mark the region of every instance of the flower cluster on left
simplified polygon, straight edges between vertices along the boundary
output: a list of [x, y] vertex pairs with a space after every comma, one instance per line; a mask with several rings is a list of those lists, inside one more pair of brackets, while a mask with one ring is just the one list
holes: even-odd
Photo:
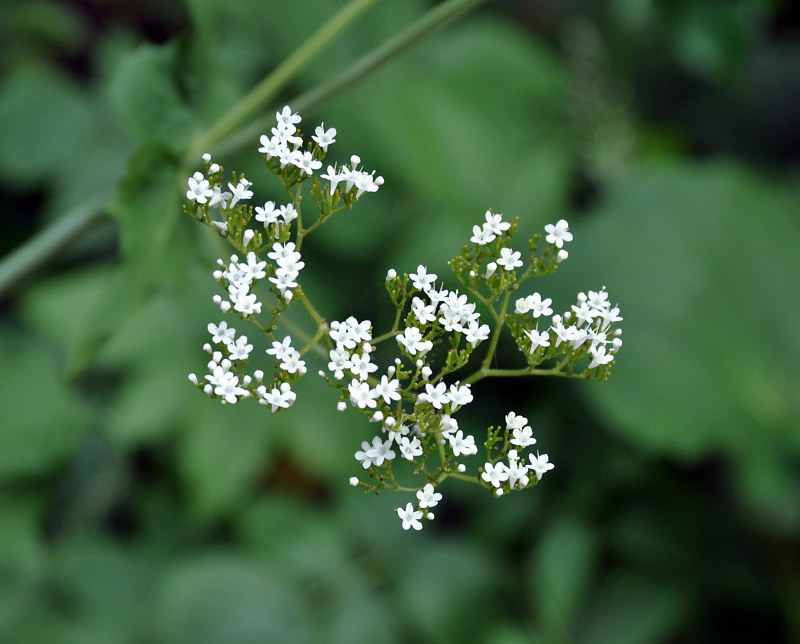
[[[338, 210], [351, 207], [364, 193], [377, 191], [384, 179], [362, 169], [359, 157], [352, 155], [348, 163], [328, 165], [326, 172], [316, 176], [331, 144], [335, 143], [336, 129], [318, 125], [307, 143], [298, 128], [302, 118], [287, 106], [276, 114], [276, 123], [269, 134], [261, 135], [259, 149], [270, 172], [275, 175], [287, 194], [287, 203], [266, 202], [253, 206], [253, 184], [243, 175], [234, 174], [230, 181], [224, 178], [223, 170], [207, 153], [202, 156], [205, 172], [198, 171], [188, 178], [185, 212], [213, 229], [237, 251], [227, 259], [219, 258], [212, 276], [225, 292], [212, 297], [220, 311], [252, 325], [272, 342], [266, 352], [274, 361], [271, 378], [262, 370], [246, 371], [254, 345], [225, 320], [207, 324], [211, 339], [203, 348], [211, 357], [206, 375], [189, 374], [190, 381], [207, 395], [226, 404], [234, 404], [243, 398], [253, 398], [275, 413], [292, 406], [296, 398], [292, 385], [307, 371], [302, 355], [313, 347], [327, 328], [304, 294], [298, 280], [304, 265], [300, 249], [305, 237]], [[320, 327], [319, 333], [301, 348], [295, 347], [291, 336], [276, 337], [277, 319], [298, 300]], [[302, 190], [304, 182], [311, 182], [311, 194], [317, 208], [316, 218], [304, 225], [301, 206]]]

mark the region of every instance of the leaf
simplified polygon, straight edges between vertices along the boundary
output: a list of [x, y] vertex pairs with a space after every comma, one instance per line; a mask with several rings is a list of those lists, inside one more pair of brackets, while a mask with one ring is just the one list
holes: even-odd
[[177, 187], [179, 171], [171, 160], [156, 146], [145, 146], [131, 157], [125, 178], [120, 184], [109, 208], [121, 224], [121, 244], [122, 260], [118, 269], [111, 273], [103, 293], [88, 311], [80, 333], [68, 354], [67, 373], [73, 376], [84, 370], [117, 329], [149, 300], [159, 287], [169, 282], [172, 275], [181, 275], [189, 251], [185, 244], [174, 243], [175, 226], [182, 214], [179, 201], [181, 194]]
[[157, 143], [178, 154], [186, 148], [194, 127], [192, 115], [182, 95], [181, 79], [186, 75], [187, 62], [183, 60], [179, 42], [174, 41], [163, 46], [142, 45], [124, 59], [111, 83], [111, 94], [132, 134], [142, 142]]
[[62, 165], [70, 163], [73, 151], [83, 139], [88, 137], [92, 125], [89, 105], [73, 82], [61, 73], [40, 65], [26, 64], [12, 68], [0, 85], [0, 172], [14, 182], [23, 185], [42, 180], [49, 174], [58, 171]]
[[598, 589], [588, 610], [579, 623], [576, 637], [573, 641], [583, 644], [656, 644], [667, 641], [679, 630], [690, 607], [688, 599], [676, 588], [624, 572], [618, 572], [613, 575]]
[[795, 256], [800, 245], [796, 202], [774, 185], [730, 164], [645, 169], [612, 188], [587, 222], [573, 226], [576, 239], [560, 276], [570, 292], [607, 286], [612, 300], [621, 304], [624, 343], [608, 382], [582, 387], [614, 429], [642, 448], [695, 459], [719, 450], [745, 454], [754, 446], [771, 451], [800, 446], [800, 391], [795, 385], [800, 379], [800, 337], [796, 332], [796, 320], [800, 318], [800, 270]]
[[301, 644], [309, 640], [308, 619], [298, 596], [280, 584], [256, 561], [222, 552], [197, 557], [174, 564], [167, 570], [161, 587], [156, 596], [157, 620], [160, 626], [156, 641], [180, 643], [190, 641], [196, 644], [214, 644], [218, 642], [241, 644], [268, 642], [291, 642]]
[[567, 517], [560, 517], [547, 524], [527, 571], [527, 580], [536, 617], [535, 622], [538, 632], [545, 634], [544, 640], [557, 641], [569, 641], [572, 626], [593, 580], [597, 556], [595, 537], [588, 526], [581, 521]]
[[13, 366], [12, 377], [7, 378], [0, 390], [0, 406], [3, 410], [3, 418], [0, 427], [0, 480], [44, 474], [51, 468], [64, 462], [74, 452], [91, 419], [87, 406], [74, 395], [60, 378], [61, 369], [57, 358], [39, 343], [5, 326], [0, 333], [0, 364]]

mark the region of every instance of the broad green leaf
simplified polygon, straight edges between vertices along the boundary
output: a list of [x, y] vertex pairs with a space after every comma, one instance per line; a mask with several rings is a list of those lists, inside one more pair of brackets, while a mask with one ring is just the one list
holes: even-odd
[[582, 644], [657, 644], [671, 640], [683, 628], [683, 621], [691, 607], [689, 601], [680, 589], [625, 572], [617, 572], [610, 577], [597, 591], [577, 628], [577, 635], [573, 641]]
[[800, 378], [800, 342], [795, 322], [800, 316], [800, 275], [796, 255], [800, 241], [796, 200], [775, 185], [731, 165], [714, 165], [646, 169], [613, 187], [588, 221], [574, 223], [575, 241], [561, 276], [572, 292], [607, 286], [612, 300], [621, 304], [623, 345], [609, 381], [581, 387], [614, 428], [640, 447], [687, 457], [698, 457], [722, 449], [746, 455], [755, 445], [774, 451], [799, 445], [800, 390], [795, 386]]
[[67, 365], [68, 374], [76, 374], [83, 370], [116, 331], [151, 298], [158, 288], [172, 281], [173, 276], [181, 275], [186, 264], [187, 245], [175, 241], [175, 227], [182, 214], [180, 208], [179, 171], [157, 146], [145, 146], [131, 158], [126, 176], [120, 184], [110, 207], [112, 212], [120, 222], [122, 260], [120, 266], [110, 274], [104, 291], [88, 312], [80, 334], [71, 349]]
[[[489, 630], [492, 618], [497, 609], [496, 598], [497, 571], [488, 558], [486, 551], [474, 549], [459, 541], [435, 543], [430, 542], [419, 548], [407, 563], [402, 579], [398, 583], [398, 597], [407, 621], [420, 640], [433, 643], [460, 641], [480, 641], [484, 632]], [[413, 538], [420, 535], [405, 533]], [[469, 621], [463, 618], [469, 614]]]
[[27, 64], [15, 67], [0, 81], [0, 173], [19, 186], [42, 180], [48, 175], [59, 171], [61, 165], [73, 162], [73, 152], [90, 133], [92, 125], [89, 103], [73, 81], [61, 73], [42, 65]]
[[527, 568], [527, 582], [535, 618], [536, 631], [545, 635], [545, 640], [570, 642], [573, 625], [593, 580], [597, 557], [595, 537], [588, 525], [579, 519], [564, 517], [554, 518], [545, 527], [532, 559]]
[[195, 404], [195, 413], [178, 439], [177, 449], [178, 469], [187, 487], [189, 508], [192, 513], [204, 520], [229, 512], [242, 503], [254, 487], [258, 473], [267, 467], [269, 455], [266, 448], [271, 439], [270, 422], [274, 420], [263, 406], [242, 404], [222, 406], [218, 401], [208, 400], [198, 393], [199, 397]]
[[62, 380], [59, 359], [40, 342], [6, 326], [0, 333], [0, 364], [9, 366], [11, 375], [0, 389], [0, 407], [3, 411], [3, 418], [0, 424], [0, 479], [44, 475], [50, 468], [63, 464], [75, 450], [91, 421], [91, 415], [87, 407]]
[[290, 642], [300, 644], [309, 640], [308, 617], [299, 596], [280, 584], [256, 561], [237, 555], [220, 552], [176, 563], [166, 570], [162, 585], [156, 596], [157, 620], [160, 626], [155, 641], [181, 643], [190, 641], [196, 644], [215, 644], [219, 642], [234, 644], [254, 644], [266, 642]]
[[193, 119], [182, 94], [186, 92], [187, 61], [181, 56], [182, 52], [178, 43], [174, 42], [161, 46], [143, 45], [126, 57], [111, 84], [112, 95], [124, 119], [133, 135], [142, 142], [156, 142], [177, 153], [183, 151], [193, 131]]

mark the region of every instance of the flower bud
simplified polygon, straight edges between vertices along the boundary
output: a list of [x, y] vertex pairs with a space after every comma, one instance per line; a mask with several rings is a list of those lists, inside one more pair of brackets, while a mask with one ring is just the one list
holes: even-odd
[[244, 247], [247, 247], [255, 236], [255, 231], [249, 228], [244, 231], [242, 238], [242, 243]]
[[359, 480], [357, 477], [353, 476], [354, 477], [350, 477], [349, 482], [350, 485], [354, 487], [359, 485]]
[[497, 264], [495, 262], [491, 262], [487, 265], [486, 274], [486, 279], [490, 279], [495, 272], [497, 268]]
[[388, 270], [386, 277], [386, 281], [394, 280], [397, 276], [396, 270], [392, 268]]

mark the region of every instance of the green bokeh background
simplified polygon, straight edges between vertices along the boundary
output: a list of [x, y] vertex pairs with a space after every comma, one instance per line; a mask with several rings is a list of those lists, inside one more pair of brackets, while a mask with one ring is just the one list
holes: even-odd
[[[305, 115], [308, 127], [321, 121], [339, 130], [332, 157], [343, 160], [355, 152], [387, 179], [383, 188], [321, 228], [304, 247], [304, 287], [330, 320], [353, 313], [384, 328], [392, 313], [382, 287], [387, 268], [409, 273], [421, 262], [442, 276], [487, 207], [516, 218], [526, 238], [564, 216], [576, 238], [559, 273], [534, 287], [566, 310], [578, 291], [606, 287], [622, 308], [625, 342], [609, 382], [481, 381], [460, 424], [478, 434], [511, 409], [530, 417], [540, 446], [557, 466], [535, 489], [498, 500], [454, 480], [443, 484], [444, 504], [421, 533], [403, 532], [392, 509], [406, 500], [388, 493], [366, 497], [346, 483], [361, 468], [351, 455], [373, 431], [356, 413], [335, 413], [336, 396], [312, 374], [301, 381], [296, 409], [273, 418], [257, 405], [222, 406], [196, 393], [185, 374], [205, 369], [206, 323], [218, 320], [211, 271], [222, 247], [180, 212], [185, 176], [176, 182], [175, 159], [196, 132], [202, 132], [344, 3], [318, 0], [160, 3], [88, 0], [7, 0], [0, 5], [0, 249], [6, 258], [30, 238], [99, 198], [108, 214], [34, 273], [7, 285], [0, 301], [0, 641], [7, 642], [392, 642], [651, 644], [678, 642], [800, 641], [800, 268], [800, 14], [790, 1], [649, 0], [493, 2], [432, 36], [358, 85]], [[386, 0], [367, 13], [289, 85], [265, 114], [335, 75], [423, 14], [433, 2]], [[257, 199], [278, 198], [253, 143], [219, 161], [255, 181]], [[514, 347], [501, 344], [498, 361], [515, 365]]]

